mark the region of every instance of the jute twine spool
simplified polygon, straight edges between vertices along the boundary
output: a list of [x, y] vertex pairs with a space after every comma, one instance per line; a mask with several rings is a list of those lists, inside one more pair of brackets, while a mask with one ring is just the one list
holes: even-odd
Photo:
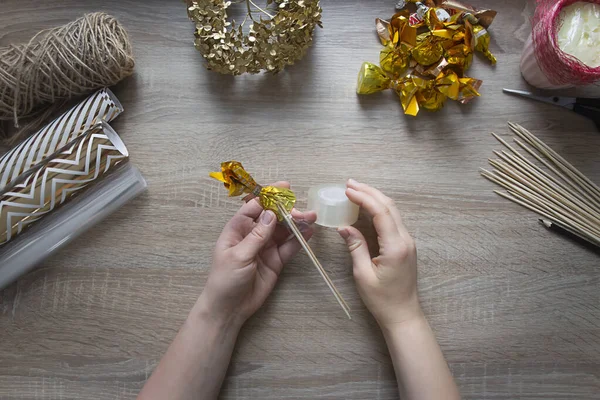
[[[9, 136], [9, 142], [13, 142], [36, 130], [69, 99], [86, 94], [103, 87], [113, 85], [133, 73], [134, 61], [131, 44], [124, 28], [115, 18], [104, 13], [91, 13], [63, 26], [39, 32], [26, 44], [0, 47], [0, 130], [4, 137]], [[8, 121], [12, 121], [17, 130], [10, 129]], [[27, 120], [26, 124], [20, 123], [21, 120]]]

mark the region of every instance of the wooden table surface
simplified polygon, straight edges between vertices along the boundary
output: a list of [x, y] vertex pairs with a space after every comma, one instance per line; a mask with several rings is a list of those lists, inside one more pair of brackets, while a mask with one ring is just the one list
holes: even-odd
[[[591, 122], [560, 108], [502, 95], [501, 87], [527, 88], [518, 71], [520, 53], [528, 33], [533, 5], [521, 0], [473, 1], [474, 6], [495, 6], [500, 13], [491, 29], [492, 49], [500, 61], [496, 67], [477, 57], [469, 75], [484, 79], [481, 98], [464, 107], [450, 101], [441, 112], [405, 117], [393, 92], [363, 97], [356, 96], [356, 76], [362, 61], [377, 61], [380, 45], [374, 33], [374, 18], [392, 16], [395, 1], [323, 0], [323, 29], [317, 29], [313, 47], [302, 61], [277, 76], [226, 77], [204, 70], [202, 57], [193, 47], [193, 28], [182, 1], [122, 0], [0, 1], [0, 45], [26, 41], [40, 29], [68, 22], [85, 12], [101, 10], [116, 15], [130, 32], [137, 60], [136, 73], [114, 89], [127, 111], [112, 124], [129, 147], [132, 160], [148, 179], [149, 191], [0, 293], [0, 399], [133, 399], [170, 343], [204, 285], [211, 261], [211, 251], [222, 227], [240, 204], [206, 174], [227, 159], [240, 159], [260, 182], [290, 179], [303, 207], [309, 186], [352, 178], [375, 185], [396, 200], [419, 247], [419, 289], [424, 307], [465, 399], [600, 399], [600, 275], [598, 255], [544, 230], [535, 215], [493, 194], [493, 185], [479, 176], [478, 170], [500, 145], [490, 135], [491, 130], [508, 137], [507, 120], [517, 122], [532, 130], [595, 181], [600, 183], [600, 136]], [[378, 327], [356, 294], [348, 252], [335, 231], [320, 228], [313, 242], [314, 249], [353, 309], [354, 320], [348, 321], [304, 253], [288, 265], [267, 305], [247, 323], [239, 339], [222, 394], [222, 399], [395, 399], [398, 395], [390, 359]], [[365, 218], [358, 223], [374, 238]]]

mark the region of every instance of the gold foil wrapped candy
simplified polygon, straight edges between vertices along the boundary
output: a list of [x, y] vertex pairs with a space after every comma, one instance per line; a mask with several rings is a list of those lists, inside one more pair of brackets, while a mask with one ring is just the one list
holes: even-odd
[[446, 99], [449, 98], [464, 104], [480, 94], [477, 91], [482, 81], [471, 78], [461, 78], [453, 71], [448, 69], [441, 72], [434, 78], [424, 78], [418, 75], [408, 75], [401, 81], [395, 84], [396, 90], [406, 115], [416, 116], [420, 110], [422, 108], [432, 111], [436, 111], [442, 108]]
[[417, 93], [422, 89], [427, 89], [427, 81], [424, 79], [417, 76], [413, 76], [409, 75], [399, 82], [397, 93], [399, 95], [405, 114], [415, 116], [417, 115], [420, 109]]
[[283, 221], [284, 217], [279, 211], [277, 205], [279, 204], [290, 213], [293, 208], [296, 200], [295, 194], [290, 190], [286, 188], [280, 188], [272, 186], [268, 186], [264, 187], [258, 184], [247, 171], [243, 168], [242, 164], [236, 161], [222, 162], [220, 172], [211, 172], [210, 177], [222, 182], [229, 191], [229, 196], [232, 197], [248, 194], [244, 199], [249, 200], [255, 197], [258, 197], [262, 206], [266, 210], [272, 210], [277, 216], [279, 221]]
[[392, 81], [380, 67], [374, 64], [365, 61], [362, 66], [358, 78], [357, 94], [372, 94], [391, 88]]
[[403, 48], [396, 49], [391, 46], [386, 46], [380, 53], [380, 65], [382, 70], [394, 78], [398, 78], [408, 69], [410, 60], [410, 52]]
[[416, 99], [418, 103], [421, 107], [430, 111], [437, 111], [442, 108], [446, 100], [446, 96], [442, 93], [438, 91], [433, 87], [419, 91], [416, 95]]
[[376, 28], [381, 41], [385, 47], [380, 53], [380, 65], [383, 70], [394, 78], [398, 78], [403, 75], [409, 66], [411, 49], [415, 47], [417, 43], [417, 29], [409, 25], [408, 18], [402, 13], [398, 13], [393, 17], [391, 22], [384, 21], [380, 19], [376, 19]]
[[436, 87], [440, 92], [448, 97], [453, 100], [458, 100], [460, 88], [460, 84], [459, 79], [456, 73], [450, 70], [446, 72], [441, 72], [439, 76], [436, 79]]
[[440, 60], [444, 53], [444, 49], [437, 38], [432, 35], [426, 39], [414, 48], [411, 53], [413, 59], [419, 64], [424, 66], [428, 66], [433, 64]]
[[478, 91], [483, 81], [464, 75], [472, 63], [474, 51], [480, 51], [494, 64], [496, 59], [489, 50], [490, 35], [486, 28], [491, 24], [497, 12], [491, 10], [478, 10], [468, 4], [452, 0], [426, 0], [421, 2], [407, 0], [411, 3], [416, 3], [416, 12], [411, 12], [406, 8], [395, 14], [390, 21], [376, 19], [376, 30], [384, 48], [380, 53], [380, 66], [367, 62], [363, 63], [359, 74], [357, 94], [372, 94], [391, 88], [398, 94], [405, 114], [416, 116], [422, 107], [433, 112], [441, 109], [448, 98], [464, 104], [480, 95]]
[[397, 46], [402, 43], [415, 47], [417, 34], [417, 28], [410, 26], [408, 18], [406, 14], [401, 12], [394, 15], [390, 22], [385, 21], [378, 18], [376, 20], [376, 28], [381, 41], [384, 46], [390, 45]]
[[470, 47], [464, 44], [460, 44], [451, 48], [446, 51], [446, 60], [451, 67], [462, 75], [465, 71], [469, 69], [472, 63], [473, 57], [473, 53]]
[[472, 100], [475, 97], [479, 97], [480, 95], [478, 91], [483, 81], [477, 79], [471, 78], [459, 78], [460, 87], [459, 92], [458, 101], [463, 104], [465, 104]]
[[[466, 13], [470, 13], [479, 20], [479, 24], [487, 28], [492, 24], [497, 14], [496, 11], [488, 9], [480, 10], [468, 4], [458, 0], [424, 0], [423, 2], [426, 6], [434, 8], [442, 8], [450, 12], [451, 15]], [[407, 0], [408, 3], [416, 3], [421, 0]]]
[[489, 59], [492, 64], [496, 64], [497, 60], [495, 56], [489, 51], [489, 47], [491, 39], [489, 32], [481, 25], [471, 25], [467, 21], [467, 27], [472, 30], [472, 45], [474, 49], [481, 52]]

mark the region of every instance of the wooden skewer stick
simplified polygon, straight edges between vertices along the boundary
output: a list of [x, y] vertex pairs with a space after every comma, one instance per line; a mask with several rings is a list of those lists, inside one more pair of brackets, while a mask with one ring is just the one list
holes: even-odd
[[[562, 182], [548, 174], [530, 161], [509, 144], [493, 132], [492, 135], [501, 143], [506, 147], [518, 158], [541, 174], [544, 175], [555, 183], [587, 203], [597, 211], [600, 212], [600, 204], [594, 199], [593, 194], [589, 194], [582, 186], [580, 180], [571, 173], [564, 173], [558, 170], [547, 161], [538, 155], [535, 151], [531, 149], [519, 140], [515, 138], [514, 141], [521, 147], [572, 188], [572, 190], [566, 187]], [[518, 129], [515, 127], [511, 126], [511, 129]], [[529, 145], [531, 142], [526, 140]], [[573, 192], [574, 189], [577, 193]]]
[[[492, 172], [482, 169], [481, 174], [486, 178], [504, 188], [507, 192], [493, 191], [499, 195], [537, 213], [569, 233], [600, 246], [600, 188], [593, 182], [542, 141], [520, 125], [509, 122], [509, 126], [518, 138], [514, 138], [515, 143], [535, 159], [531, 160], [496, 134], [491, 134], [509, 151], [493, 152], [500, 159], [489, 159], [490, 164], [496, 169]], [[536, 164], [536, 160], [541, 164]]]
[[563, 218], [554, 213], [543, 210], [523, 196], [515, 192], [506, 193], [496, 190], [493, 192], [536, 213], [550, 220], [550, 221], [558, 223], [564, 226], [568, 226], [571, 231], [575, 232], [579, 235], [600, 246], [600, 236], [595, 235], [577, 227], [577, 224], [567, 218]]
[[277, 203], [278, 210], [284, 217], [285, 222], [301, 245], [317, 269], [338, 302], [348, 317], [351, 320], [350, 308], [341, 295], [322, 266], [295, 223], [291, 215], [281, 204]]
[[582, 220], [582, 216], [575, 211], [570, 209], [559, 201], [554, 200], [550, 197], [541, 192], [536, 192], [535, 188], [530, 187], [523, 185], [504, 173], [499, 171], [492, 173], [486, 170], [482, 169], [482, 175], [497, 184], [514, 193], [517, 193], [524, 197], [545, 208], [551, 212], [574, 221], [583, 229], [593, 235], [600, 235], [600, 227], [586, 220]]
[[509, 123], [509, 125], [515, 133], [541, 153], [562, 171], [571, 175], [574, 180], [575, 180], [590, 193], [592, 194], [597, 201], [600, 201], [600, 188], [576, 168], [525, 128], [517, 124]]
[[595, 205], [584, 199], [568, 187], [564, 185], [546, 172], [538, 168], [535, 164], [531, 163], [528, 159], [514, 156], [504, 151], [502, 153], [494, 152], [496, 154], [505, 161], [511, 165], [518, 165], [520, 166], [519, 170], [524, 170], [528, 172], [527, 176], [535, 177], [534, 180], [543, 182], [546, 187], [574, 202], [584, 209], [591, 215], [595, 216], [595, 218], [600, 219], [600, 209]]
[[540, 219], [539, 221], [547, 228], [560, 234], [571, 238], [575, 241], [578, 242], [584, 246], [596, 251], [600, 250], [600, 244], [584, 236], [573, 230], [569, 227], [555, 221], [551, 221]]
[[595, 226], [600, 227], [600, 219], [593, 215], [587, 213], [585, 209], [571, 201], [563, 195], [536, 183], [533, 181], [528, 181], [527, 177], [523, 175], [519, 172], [501, 162], [490, 160], [490, 164], [494, 166], [498, 171], [497, 173], [501, 176], [507, 176], [513, 179], [517, 183], [526, 184], [525, 188], [532, 191], [560, 207], [564, 207], [567, 212], [573, 212], [580, 218], [590, 224], [590, 226]]
[[600, 188], [586, 176], [555, 151], [538, 138], [525, 128], [517, 124], [511, 124], [516, 126], [518, 133], [522, 137], [528, 137], [535, 147], [547, 157], [553, 161], [557, 166], [561, 166], [570, 171], [581, 179], [596, 195], [600, 196]]
[[486, 170], [482, 169], [482, 175], [493, 182], [503, 187], [513, 196], [523, 200], [553, 216], [554, 219], [558, 219], [573, 226], [591, 236], [600, 237], [600, 232], [595, 232], [593, 227], [579, 220], [576, 215], [562, 209], [554, 204], [550, 203], [529, 189], [524, 187], [519, 184], [516, 185], [500, 176], [498, 172], [492, 173]]
[[522, 194], [514, 191], [512, 189], [507, 192], [512, 196], [517, 198], [533, 207], [529, 209], [535, 208], [539, 209], [540, 207], [545, 212], [551, 215], [553, 220], [569, 226], [576, 230], [582, 234], [591, 238], [594, 238], [594, 240], [600, 240], [600, 234], [597, 234], [591, 231], [586, 227], [573, 220], [566, 215], [558, 212], [542, 202], [535, 198], [530, 197], [526, 197]]
[[565, 216], [554, 212], [551, 210], [541, 210], [537, 205], [521, 195], [515, 192], [511, 191], [507, 194], [497, 191], [494, 192], [533, 211], [547, 218], [552, 222], [560, 225], [568, 227], [569, 231], [587, 239], [587, 240], [600, 246], [600, 236], [594, 234], [590, 232]]
[[588, 203], [596, 209], [600, 209], [600, 205], [593, 196], [594, 195], [588, 193], [578, 182], [577, 180], [572, 177], [572, 174], [564, 173], [558, 170], [554, 167], [547, 161], [542, 158], [531, 149], [519, 140], [515, 138], [515, 142], [541, 163], [553, 173], [561, 179], [567, 184], [581, 196], [585, 198]]

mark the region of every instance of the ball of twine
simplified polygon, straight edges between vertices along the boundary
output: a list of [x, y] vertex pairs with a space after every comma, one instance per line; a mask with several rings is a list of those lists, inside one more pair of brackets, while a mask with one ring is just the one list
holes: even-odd
[[[583, 63], [578, 59], [560, 49], [557, 36], [560, 28], [560, 14], [563, 8], [582, 0], [538, 0], [535, 14], [532, 21], [533, 29], [532, 36], [536, 58], [540, 67], [550, 82], [556, 85], [584, 85], [593, 83], [600, 80], [600, 67], [594, 68]], [[600, 0], [586, 0], [587, 2], [600, 4]]]
[[[91, 13], [65, 25], [42, 31], [37, 34], [26, 44], [0, 47], [0, 121], [3, 125], [12, 120], [15, 127], [22, 128], [9, 139], [13, 141], [27, 133], [31, 133], [42, 124], [49, 121], [43, 121], [71, 98], [83, 95], [100, 88], [113, 85], [133, 73], [134, 61], [131, 44], [124, 28], [115, 18], [104, 13]], [[19, 126], [19, 120], [33, 118], [24, 126]], [[4, 136], [8, 135], [8, 129], [2, 125]]]

